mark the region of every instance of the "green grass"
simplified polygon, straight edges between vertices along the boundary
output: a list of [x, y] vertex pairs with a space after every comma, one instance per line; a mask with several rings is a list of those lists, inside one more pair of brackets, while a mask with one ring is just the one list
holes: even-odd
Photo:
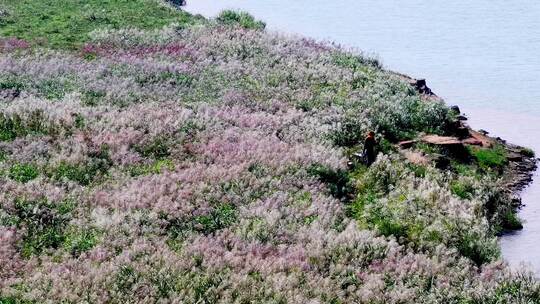
[[23, 183], [26, 183], [38, 177], [39, 175], [39, 170], [34, 165], [30, 164], [15, 164], [10, 168], [9, 173], [9, 177], [13, 180]]
[[507, 162], [507, 153], [503, 146], [498, 146], [491, 148], [469, 148], [470, 153], [476, 160], [480, 168], [485, 169], [502, 169]]
[[0, 19], [0, 35], [6, 37], [15, 37], [54, 48], [66, 48], [71, 49], [79, 47], [89, 40], [88, 34], [94, 30], [104, 28], [110, 28], [117, 29], [131, 27], [143, 29], [151, 29], [160, 28], [170, 23], [191, 24], [200, 19], [182, 11], [176, 10], [158, 3], [158, 0], [28, 0], [0, 0], [0, 9], [4, 8], [8, 13]]
[[159, 174], [166, 170], [174, 170], [174, 163], [169, 159], [160, 159], [150, 164], [134, 165], [129, 167], [128, 170], [131, 176], [133, 177], [154, 174]]

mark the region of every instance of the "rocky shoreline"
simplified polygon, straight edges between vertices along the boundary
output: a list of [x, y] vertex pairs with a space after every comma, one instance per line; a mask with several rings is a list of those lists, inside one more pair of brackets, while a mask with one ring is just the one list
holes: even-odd
[[[530, 185], [533, 180], [534, 173], [538, 168], [538, 163], [540, 159], [529, 153], [525, 147], [512, 144], [499, 137], [492, 137], [488, 136], [489, 132], [482, 130], [474, 130], [466, 123], [467, 118], [461, 115], [460, 111], [458, 106], [451, 106], [451, 109], [456, 112], [458, 119], [456, 126], [453, 126], [458, 141], [448, 143], [448, 137], [443, 144], [470, 145], [489, 146], [496, 144], [503, 146], [507, 153], [507, 164], [503, 170], [503, 185], [505, 189], [512, 197], [512, 206], [518, 210], [523, 206], [520, 193], [523, 189]], [[421, 94], [428, 100], [442, 100], [428, 87], [425, 79], [415, 79], [403, 74], [397, 73], [396, 74], [406, 80], [415, 90]], [[400, 142], [400, 146], [406, 148], [412, 141]], [[443, 140], [443, 136], [438, 138]]]

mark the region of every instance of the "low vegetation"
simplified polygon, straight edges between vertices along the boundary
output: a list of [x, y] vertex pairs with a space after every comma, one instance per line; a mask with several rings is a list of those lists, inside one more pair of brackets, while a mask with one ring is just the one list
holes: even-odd
[[[396, 152], [395, 142], [429, 132], [443, 135], [453, 117], [444, 103], [419, 96], [402, 78], [382, 68], [377, 60], [325, 43], [265, 31], [263, 23], [244, 13], [227, 11], [208, 21], [174, 9], [170, 4], [151, 0], [119, 1], [2, 1], [0, 7], [0, 228], [0, 303], [86, 302], [91, 303], [492, 303], [534, 303], [540, 301], [540, 286], [529, 272], [512, 272], [500, 259], [496, 235], [506, 228], [520, 226], [507, 193], [503, 190], [500, 175], [507, 157], [501, 147], [470, 150], [472, 160], [452, 160], [447, 171], [438, 170], [433, 164], [411, 164]], [[382, 152], [371, 168], [350, 160], [367, 130], [376, 130]], [[426, 145], [414, 148], [427, 153], [439, 153]]]
[[133, 27], [143, 29], [157, 29], [174, 22], [181, 24], [193, 24], [197, 19], [187, 13], [172, 10], [165, 3], [159, 4], [158, 0], [109, 0], [105, 1], [99, 0], [42, 0], [38, 1], [30, 0], [1, 0], [0, 12], [4, 13], [0, 17], [0, 35], [4, 37], [15, 37], [33, 44], [56, 48], [76, 48], [81, 46], [90, 39], [88, 34], [94, 30], [106, 28], [113, 29], [120, 29], [128, 27]]

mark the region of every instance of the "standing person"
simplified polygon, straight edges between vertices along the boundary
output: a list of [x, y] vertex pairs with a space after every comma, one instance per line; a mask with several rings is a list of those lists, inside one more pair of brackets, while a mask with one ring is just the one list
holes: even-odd
[[375, 139], [375, 133], [372, 131], [370, 131], [367, 136], [364, 142], [364, 148], [363, 152], [365, 156], [366, 164], [369, 166], [375, 161], [376, 157], [376, 147], [377, 143]]

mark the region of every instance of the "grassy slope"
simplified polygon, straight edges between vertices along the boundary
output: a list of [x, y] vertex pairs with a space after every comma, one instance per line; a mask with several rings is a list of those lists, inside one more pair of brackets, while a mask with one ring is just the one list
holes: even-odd
[[[438, 203], [441, 199], [433, 201], [416, 193], [418, 189], [409, 186], [417, 182], [416, 178], [424, 178], [428, 174], [434, 175], [441, 180], [446, 177], [439, 176], [431, 168], [413, 167], [412, 169], [394, 159], [386, 160], [370, 169], [360, 167], [353, 173], [341, 171], [337, 172], [328, 171], [324, 168], [312, 168], [310, 173], [329, 185], [333, 196], [345, 196], [351, 183], [356, 187], [350, 212], [364, 228], [377, 231], [384, 236], [400, 236], [403, 244], [422, 250], [424, 246], [442, 243], [457, 250], [462, 255], [481, 265], [490, 261], [497, 255], [491, 249], [478, 241], [473, 234], [450, 234], [449, 231], [459, 232], [463, 227], [461, 222], [457, 221], [455, 227], [447, 228], [453, 222], [448, 222], [440, 230], [432, 230], [437, 225], [432, 225], [430, 216], [418, 216], [418, 210], [409, 210], [413, 203], [418, 204], [417, 208], [432, 208], [422, 206], [418, 202]], [[189, 14], [158, 5], [152, 0], [87, 0], [40, 1], [22, 0], [0, 0], [0, 25], [0, 35], [6, 37], [15, 37], [56, 49], [77, 49], [89, 40], [88, 34], [94, 30], [105, 28], [119, 29], [127, 27], [135, 27], [143, 29], [153, 29], [161, 27], [172, 22], [185, 23], [193, 23], [197, 19]], [[471, 198], [481, 191], [476, 188], [484, 181], [476, 176], [477, 170], [472, 166], [460, 164], [453, 169], [463, 168], [464, 173], [462, 177], [454, 176], [450, 182], [453, 194], [463, 199]], [[226, 203], [222, 209], [218, 208], [208, 216], [201, 216], [194, 219], [197, 227], [205, 224], [209, 216], [218, 218], [219, 227], [209, 226], [208, 230], [214, 231], [230, 225], [235, 221], [235, 215], [230, 220], [228, 215], [236, 211]], [[69, 234], [65, 231], [65, 239], [59, 240], [48, 238], [29, 238], [31, 247], [22, 254], [29, 256], [43, 254], [41, 250], [34, 250], [34, 243], [39, 243], [41, 247], [67, 246], [73, 252], [74, 243], [79, 242], [70, 240]], [[85, 170], [60, 165], [57, 175], [73, 180], [84, 186], [88, 184], [88, 176], [103, 174], [100, 168]], [[354, 73], [364, 69], [371, 73], [376, 73], [376, 69], [364, 62], [357, 61], [359, 57], [340, 54], [339, 58], [334, 58], [332, 62], [345, 70], [351, 69]], [[38, 170], [29, 166], [15, 164], [10, 169], [8, 178], [14, 181], [23, 184], [32, 180], [39, 174]], [[159, 174], [167, 168], [174, 168], [174, 162], [178, 159], [158, 159], [154, 168], [146, 164], [129, 173], [133, 176]], [[38, 233], [42, 232], [40, 227], [33, 227], [34, 215], [25, 211], [28, 206], [21, 203], [15, 207], [20, 225], [26, 225]], [[346, 140], [334, 140], [338, 145], [348, 149], [349, 141], [356, 142], [356, 125], [338, 132], [337, 136]], [[328, 94], [349, 90], [331, 82], [319, 83], [313, 80], [313, 90], [327, 90]], [[496, 166], [505, 160], [501, 156], [492, 161], [489, 153], [477, 153], [478, 163], [488, 168], [493, 162]], [[75, 246], [75, 252], [86, 250], [94, 246], [96, 239], [91, 229], [82, 245]], [[514, 293], [513, 283], [506, 283], [494, 288], [496, 297]], [[264, 25], [255, 22], [246, 15], [241, 15], [236, 22], [245, 27], [260, 28]], [[71, 215], [70, 210], [58, 213], [58, 217], [49, 230], [55, 233], [64, 225], [64, 215]], [[246, 61], [254, 55], [254, 50], [241, 48], [230, 51], [248, 55]], [[151, 79], [162, 78], [140, 77], [141, 87], [152, 87]], [[364, 79], [353, 79], [351, 88], [364, 87]], [[396, 128], [400, 131], [408, 132], [407, 128], [393, 125], [396, 120], [390, 120], [387, 129]], [[55, 208], [44, 202], [34, 203], [40, 208], [49, 210]], [[122, 268], [117, 275], [132, 275], [132, 268]], [[310, 106], [306, 110], [316, 113], [322, 105]], [[233, 14], [220, 21], [226, 24], [237, 16]], [[316, 220], [317, 216], [310, 215], [307, 219], [308, 224]], [[269, 85], [252, 78], [248, 79], [258, 85]], [[174, 287], [180, 290], [191, 289], [180, 284]], [[247, 80], [241, 79], [236, 85], [246, 85]], [[15, 134], [11, 137], [25, 137], [28, 133]], [[93, 157], [99, 165], [102, 160], [99, 155]], [[221, 220], [218, 215], [222, 213], [228, 216], [225, 220]], [[159, 74], [164, 79], [169, 80], [170, 74]], [[340, 254], [331, 255], [332, 259], [341, 258]], [[423, 190], [431, 196], [435, 195], [436, 191], [432, 192]], [[353, 260], [344, 262], [344, 265], [351, 265]], [[200, 285], [212, 285], [204, 280]], [[209, 31], [217, 37], [221, 33]], [[137, 152], [145, 156], [145, 149]], [[112, 60], [111, 69], [117, 68]], [[255, 88], [254, 96], [261, 89]], [[124, 77], [128, 78], [132, 75], [128, 72]], [[513, 289], [507, 288], [505, 284], [510, 284]], [[388, 287], [384, 292], [391, 291], [392, 287]], [[141, 76], [145, 76], [146, 71], [141, 71]], [[419, 286], [414, 281], [410, 286]], [[108, 168], [102, 170], [105, 176]], [[57, 178], [57, 182], [62, 182], [62, 178]], [[445, 187], [446, 180], [440, 182]], [[353, 115], [352, 122], [358, 117]], [[210, 82], [204, 87], [210, 88]], [[27, 83], [28, 89], [33, 86]], [[38, 208], [29, 203], [32, 208]], [[420, 127], [416, 131], [423, 131]], [[433, 186], [438, 183], [427, 184]], [[187, 281], [192, 282], [190, 276]], [[0, 296], [0, 303], [4, 301]]]
[[156, 0], [39, 0], [1, 0], [0, 3], [6, 10], [5, 16], [0, 17], [0, 36], [15, 37], [26, 40], [38, 42], [54, 48], [73, 48], [81, 45], [88, 40], [88, 33], [96, 29], [105, 27], [115, 29], [127, 27], [135, 27], [143, 29], [156, 29], [173, 22], [184, 23], [192, 22], [193, 18], [190, 14], [172, 9], [164, 5], [156, 5]]

